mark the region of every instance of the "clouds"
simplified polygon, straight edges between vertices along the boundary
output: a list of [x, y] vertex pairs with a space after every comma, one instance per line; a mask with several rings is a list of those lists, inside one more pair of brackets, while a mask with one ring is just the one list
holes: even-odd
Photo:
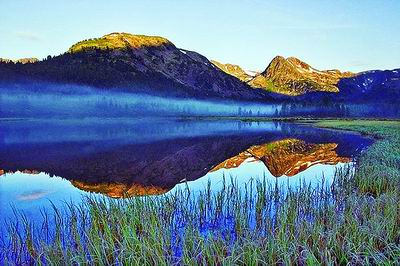
[[21, 195], [18, 195], [17, 199], [21, 201], [32, 201], [40, 199], [51, 193], [49, 191], [39, 190], [38, 191], [34, 191], [20, 194]]
[[42, 40], [41, 36], [36, 33], [28, 31], [17, 31], [13, 34], [17, 37], [24, 40], [31, 41], [36, 41], [34, 42], [40, 41]]

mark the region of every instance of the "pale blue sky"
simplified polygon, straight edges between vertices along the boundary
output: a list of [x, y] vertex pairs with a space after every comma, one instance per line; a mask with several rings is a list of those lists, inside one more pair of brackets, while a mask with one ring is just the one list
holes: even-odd
[[213, 1], [209, 0], [195, 1], [143, 1], [128, 0], [124, 1], [54, 0], [0, 0], [0, 57], [14, 59], [24, 57], [35, 57], [42, 58], [48, 55], [57, 55], [65, 51], [74, 43], [82, 39], [98, 37], [111, 32], [125, 32], [150, 35], [158, 35], [168, 38], [178, 47], [196, 51], [211, 59], [238, 64], [249, 70], [263, 70], [275, 55], [295, 56], [320, 69], [338, 68], [342, 70], [359, 71], [371, 69], [387, 69], [400, 68], [400, 0], [323, 1], [325, 0], [291, 1], [278, 0], [274, 1], [248, 0]]

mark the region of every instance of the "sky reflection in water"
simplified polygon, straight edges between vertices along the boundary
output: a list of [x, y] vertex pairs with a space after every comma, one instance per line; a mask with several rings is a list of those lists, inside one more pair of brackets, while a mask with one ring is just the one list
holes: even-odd
[[12, 206], [35, 220], [40, 219], [40, 208], [49, 209], [52, 201], [57, 207], [66, 202], [81, 202], [83, 195], [106, 195], [116, 198], [139, 195], [173, 193], [178, 189], [188, 188], [194, 192], [204, 189], [210, 181], [214, 191], [222, 187], [224, 176], [228, 183], [232, 176], [240, 187], [251, 180], [259, 180], [265, 177], [267, 182], [277, 182], [283, 186], [289, 185], [294, 188], [303, 182], [309, 183], [313, 186], [319, 186], [323, 175], [328, 186], [332, 181], [332, 177], [336, 169], [351, 164], [352, 158], [373, 142], [356, 134], [326, 130], [291, 124], [266, 122], [260, 123], [247, 123], [236, 121], [212, 121], [172, 120], [167, 121], [163, 120], [145, 121], [141, 120], [101, 121], [97, 120], [71, 121], [46, 120], [24, 121], [12, 121], [0, 123], [0, 169], [5, 172], [0, 178], [0, 216], [12, 220]]

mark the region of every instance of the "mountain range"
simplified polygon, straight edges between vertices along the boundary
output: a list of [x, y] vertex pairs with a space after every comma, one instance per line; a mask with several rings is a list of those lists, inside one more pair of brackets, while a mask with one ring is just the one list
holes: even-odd
[[[276, 56], [264, 71], [253, 76], [254, 77], [242, 79], [242, 76], [236, 76], [254, 88], [259, 88], [287, 95], [295, 96], [304, 94], [310, 92], [316, 92], [320, 91], [329, 92], [338, 92], [339, 90], [337, 84], [340, 79], [354, 76], [355, 74], [348, 72], [343, 73], [338, 70], [321, 71], [314, 68], [302, 61], [294, 57], [285, 58], [281, 56]], [[235, 75], [241, 71], [234, 72], [228, 74]]]
[[32, 58], [14, 61], [4, 59], [0, 60], [0, 84], [28, 83], [42, 81], [51, 83], [87, 85], [110, 90], [121, 90], [171, 96], [188, 97], [204, 99], [209, 98], [216, 98], [253, 101], [280, 101], [313, 100], [322, 98], [339, 101], [359, 100], [366, 101], [397, 101], [400, 97], [400, 69], [381, 71], [377, 70], [359, 73], [343, 72], [336, 70], [319, 70], [294, 57], [285, 58], [280, 56], [275, 57], [263, 72], [252, 72], [243, 70], [240, 66], [232, 64], [224, 64], [211, 60], [196, 52], [178, 48], [171, 42], [163, 37], [138, 35], [123, 33], [111, 33], [99, 38], [84, 40], [72, 45], [70, 49], [63, 54], [38, 61]]

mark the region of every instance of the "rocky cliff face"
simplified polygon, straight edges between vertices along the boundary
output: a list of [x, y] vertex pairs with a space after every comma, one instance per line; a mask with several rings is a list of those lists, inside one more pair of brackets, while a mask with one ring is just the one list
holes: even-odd
[[280, 56], [276, 56], [271, 62], [265, 70], [248, 82], [252, 87], [259, 88], [263, 88], [275, 92], [293, 96], [300, 95], [310, 92], [338, 92], [339, 90], [337, 84], [341, 78], [351, 77], [355, 74], [348, 72], [341, 72], [338, 70], [333, 70], [321, 71], [313, 68], [306, 63], [294, 57], [284, 58]]
[[286, 139], [277, 141], [260, 145], [252, 146], [245, 151], [231, 158], [226, 160], [211, 170], [215, 171], [222, 168], [234, 168], [239, 166], [247, 159], [251, 158], [263, 161], [266, 166], [274, 177], [279, 177], [284, 175], [289, 176], [293, 176], [303, 171], [316, 164], [336, 164], [340, 162], [350, 162], [351, 158], [339, 157], [336, 152], [337, 144], [333, 143], [323, 144], [312, 144], [296, 139]]

